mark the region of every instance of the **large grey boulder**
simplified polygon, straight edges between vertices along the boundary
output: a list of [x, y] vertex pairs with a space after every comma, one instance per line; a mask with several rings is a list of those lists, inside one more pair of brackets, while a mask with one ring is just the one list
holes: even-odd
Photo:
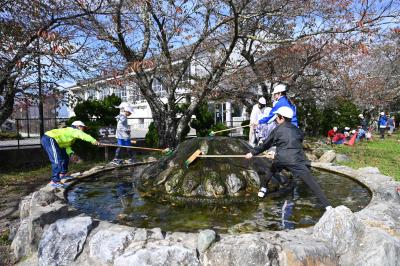
[[325, 152], [324, 153], [319, 159], [319, 162], [326, 163], [330, 163], [334, 161], [336, 156], [336, 155], [335, 151], [331, 150], [329, 150]]
[[38, 205], [31, 207], [28, 225], [29, 235], [29, 243], [33, 251], [36, 251], [45, 226], [53, 223], [57, 220], [61, 218], [67, 217], [68, 213], [68, 206], [60, 202], [56, 201], [47, 206], [42, 207]]
[[30, 210], [30, 204], [32, 195], [29, 195], [23, 198], [22, 199], [19, 204], [19, 215], [21, 220], [29, 216]]
[[39, 244], [38, 257], [39, 255], [39, 266], [44, 265], [48, 266], [52, 265], [56, 266], [71, 264], [81, 252], [85, 243], [88, 234], [92, 227], [93, 222], [91, 217], [79, 217], [80, 216], [69, 219], [62, 219], [50, 225], [44, 232]]
[[244, 185], [243, 181], [239, 178], [238, 178], [236, 174], [232, 173], [227, 176], [226, 184], [228, 192], [231, 195], [235, 195]]
[[225, 236], [219, 241], [215, 243], [202, 254], [202, 265], [234, 266], [255, 265], [279, 265], [279, 254], [280, 250], [278, 250], [277, 246], [268, 241], [261, 236], [256, 234], [244, 234], [240, 235], [229, 235]]
[[327, 241], [332, 244], [337, 253], [342, 254], [348, 251], [361, 235], [364, 229], [364, 226], [360, 220], [354, 215], [350, 209], [344, 206], [339, 206], [335, 208], [327, 207], [327, 210], [314, 227], [313, 230], [313, 236]]
[[160, 240], [162, 241], [155, 241], [142, 244], [131, 247], [122, 255], [116, 258], [114, 262], [115, 266], [137, 265], [150, 266], [167, 266], [184, 265], [195, 266], [199, 265], [199, 263], [196, 252], [195, 250], [189, 248], [179, 244], [179, 243], [172, 244], [167, 241]]
[[216, 235], [215, 231], [211, 230], [204, 230], [200, 232], [198, 236], [197, 249], [200, 251], [198, 252], [203, 252], [209, 248], [211, 244], [215, 241], [216, 237]]
[[114, 226], [110, 228], [98, 231], [89, 241], [89, 252], [91, 257], [105, 263], [112, 263], [115, 257], [120, 256], [133, 239], [134, 235], [134, 228], [131, 228], [123, 226]]
[[400, 239], [398, 236], [389, 234], [388, 232], [379, 228], [368, 227], [366, 232], [360, 242], [345, 254], [340, 257], [340, 265], [365, 266], [385, 266], [400, 265]]
[[29, 233], [28, 226], [29, 220], [27, 219], [23, 219], [20, 224], [20, 225], [11, 245], [11, 248], [17, 261], [21, 259], [22, 257], [27, 256], [30, 252], [29, 237]]
[[343, 154], [336, 154], [335, 161], [338, 162], [349, 162], [350, 160], [350, 159], [347, 155]]

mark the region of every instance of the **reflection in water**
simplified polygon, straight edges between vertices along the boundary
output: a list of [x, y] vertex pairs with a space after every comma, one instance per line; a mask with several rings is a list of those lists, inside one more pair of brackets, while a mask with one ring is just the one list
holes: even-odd
[[[134, 183], [136, 174], [131, 168], [102, 174], [75, 185], [68, 194], [68, 201], [77, 209], [103, 220], [107, 220], [137, 227], [159, 227], [166, 231], [195, 231], [206, 228], [211, 228], [220, 232], [234, 231], [238, 232], [291, 229], [304, 227], [312, 225], [320, 218], [325, 210], [318, 207], [318, 200], [301, 181], [298, 188], [298, 195], [292, 193], [273, 200], [269, 198], [251, 203], [220, 205], [201, 205], [189, 204], [177, 206], [173, 204], [157, 202], [147, 198], [142, 198]], [[370, 199], [369, 191], [352, 180], [330, 173], [315, 171], [313, 172], [325, 193], [334, 206], [345, 205], [353, 211], [357, 211], [366, 206]]]

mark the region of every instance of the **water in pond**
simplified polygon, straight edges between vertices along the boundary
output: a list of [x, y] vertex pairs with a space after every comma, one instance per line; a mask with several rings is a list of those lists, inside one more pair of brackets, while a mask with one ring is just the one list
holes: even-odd
[[[315, 206], [319, 201], [305, 185], [300, 184], [300, 199], [293, 202], [290, 194], [273, 200], [268, 198], [260, 201], [250, 203], [222, 205], [199, 205], [193, 204], [181, 205], [165, 204], [142, 198], [131, 181], [136, 175], [134, 170], [129, 169], [117, 170], [99, 175], [85, 180], [72, 187], [68, 194], [68, 201], [77, 209], [94, 217], [101, 219], [137, 227], [153, 228], [158, 227], [165, 231], [196, 231], [200, 229], [210, 228], [220, 232], [243, 232], [265, 230], [277, 230], [298, 228], [313, 225], [322, 215], [324, 210]], [[314, 174], [328, 198], [334, 206], [345, 205], [353, 211], [358, 211], [367, 205], [370, 200], [370, 194], [368, 190], [356, 182], [342, 176], [314, 170]]]

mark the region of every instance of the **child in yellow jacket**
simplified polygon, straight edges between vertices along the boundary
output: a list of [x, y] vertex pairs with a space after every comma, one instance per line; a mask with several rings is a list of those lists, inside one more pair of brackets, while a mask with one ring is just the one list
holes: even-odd
[[52, 173], [50, 185], [54, 187], [62, 187], [61, 179], [65, 177], [67, 173], [68, 169], [69, 158], [73, 153], [71, 146], [77, 138], [91, 143], [94, 145], [100, 145], [98, 141], [89, 135], [83, 132], [86, 127], [83, 122], [79, 121], [73, 122], [71, 127], [56, 129], [51, 130], [46, 132], [41, 139], [41, 143], [43, 148], [48, 155], [52, 168]]

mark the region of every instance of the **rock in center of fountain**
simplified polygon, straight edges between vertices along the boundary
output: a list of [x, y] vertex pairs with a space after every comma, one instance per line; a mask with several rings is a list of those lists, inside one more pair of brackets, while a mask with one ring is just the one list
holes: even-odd
[[[259, 176], [264, 173], [264, 169], [271, 165], [271, 160], [264, 158], [253, 158], [250, 160], [243, 158], [198, 158], [190, 164], [188, 168], [184, 167], [184, 163], [196, 150], [200, 149], [203, 154], [214, 155], [244, 155], [250, 151], [250, 146], [243, 140], [234, 138], [220, 137], [215, 137], [211, 138], [194, 138], [184, 142], [179, 145], [171, 156], [163, 158], [156, 163], [150, 166], [144, 170], [140, 177], [140, 184], [139, 188], [142, 192], [149, 193], [153, 195], [167, 195], [183, 197], [221, 198], [226, 197], [235, 197], [239, 198], [244, 196], [255, 195], [259, 188]], [[271, 186], [276, 186], [276, 184], [271, 184]]]

